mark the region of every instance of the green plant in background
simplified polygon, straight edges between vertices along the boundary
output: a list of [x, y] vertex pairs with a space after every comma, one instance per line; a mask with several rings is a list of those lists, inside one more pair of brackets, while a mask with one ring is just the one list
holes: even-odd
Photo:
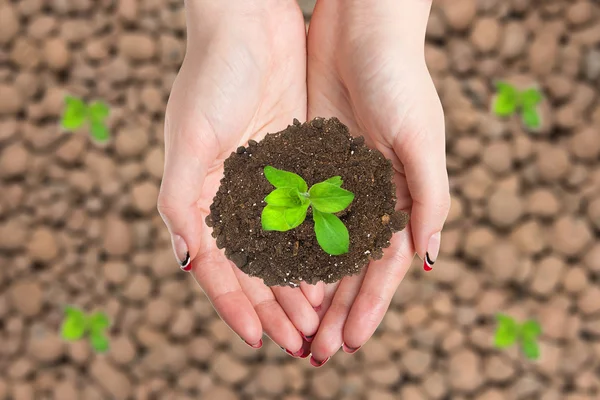
[[518, 342], [523, 353], [527, 358], [533, 360], [539, 358], [540, 352], [537, 339], [541, 334], [541, 326], [535, 320], [528, 320], [522, 324], [517, 323], [511, 316], [500, 314], [496, 316], [498, 324], [495, 332], [494, 343], [497, 348], [503, 349], [511, 346]]
[[318, 242], [322, 249], [330, 255], [340, 255], [349, 252], [349, 234], [345, 225], [334, 213], [344, 210], [354, 200], [354, 193], [341, 188], [343, 182], [340, 176], [336, 176], [314, 185], [309, 189], [307, 183], [298, 175], [294, 173], [277, 169], [266, 165], [264, 172], [266, 179], [276, 188], [265, 199], [267, 206], [263, 209], [261, 217], [263, 231], [287, 231], [295, 228], [303, 223], [306, 217], [308, 207], [312, 206], [315, 233]]
[[500, 117], [507, 117], [519, 112], [525, 126], [530, 129], [538, 129], [541, 125], [541, 119], [537, 107], [543, 99], [542, 93], [537, 88], [530, 88], [520, 92], [515, 86], [505, 82], [498, 82], [496, 85], [497, 93], [493, 105], [493, 112]]
[[110, 137], [108, 128], [105, 123], [110, 111], [108, 107], [105, 103], [98, 101], [93, 102], [88, 105], [81, 99], [68, 95], [65, 99], [65, 107], [61, 122], [63, 128], [69, 131], [77, 130], [87, 123], [89, 124], [90, 134], [95, 141], [100, 142], [106, 142]]
[[106, 352], [109, 348], [109, 341], [104, 331], [110, 326], [110, 322], [107, 316], [103, 313], [97, 312], [87, 316], [84, 311], [70, 306], [65, 307], [65, 318], [61, 327], [61, 335], [65, 340], [72, 341], [76, 341], [81, 339], [87, 335], [94, 350], [99, 353]]

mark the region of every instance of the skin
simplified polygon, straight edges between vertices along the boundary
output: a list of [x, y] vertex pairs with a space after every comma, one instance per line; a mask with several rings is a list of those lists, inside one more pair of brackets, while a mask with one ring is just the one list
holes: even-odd
[[301, 13], [294, 2], [273, 0], [256, 2], [237, 0], [235, 5], [209, 1], [196, 1], [187, 3], [188, 43], [186, 57], [174, 84], [166, 111], [165, 132], [166, 155], [164, 176], [158, 201], [158, 208], [172, 235], [182, 238], [187, 245], [192, 262], [192, 273], [223, 320], [247, 343], [258, 346], [264, 332], [278, 344], [294, 353], [302, 348], [303, 340], [299, 332], [312, 336], [317, 331], [319, 320], [313, 306], [321, 304], [324, 286], [296, 288], [267, 288], [260, 279], [247, 277], [229, 261], [217, 247], [209, 229], [204, 222], [223, 173], [223, 162], [238, 146], [246, 144], [249, 139], [261, 140], [266, 133], [282, 130], [295, 118], [303, 118], [306, 114], [307, 95], [305, 81], [306, 58], [305, 27]]
[[336, 116], [356, 134], [363, 134], [368, 145], [379, 150], [393, 162], [398, 201], [397, 208], [411, 212], [411, 222], [405, 230], [394, 235], [390, 247], [384, 253], [384, 258], [370, 264], [361, 275], [347, 278], [326, 287], [319, 331], [312, 344], [313, 359], [318, 363], [333, 355], [344, 343], [344, 350], [351, 353], [370, 338], [381, 321], [399, 284], [410, 266], [415, 252], [424, 256], [429, 238], [441, 230], [450, 206], [448, 181], [445, 165], [445, 146], [443, 110], [426, 66], [424, 56], [425, 31], [431, 2], [416, 0], [338, 0], [319, 1], [312, 17], [308, 39], [308, 118]]
[[[297, 354], [312, 352], [311, 364], [319, 366], [342, 347], [349, 353], [361, 346], [369, 339], [382, 319], [398, 286], [417, 252], [423, 259], [431, 247], [430, 238], [441, 230], [449, 209], [449, 192], [445, 161], [444, 121], [442, 108], [424, 61], [424, 37], [431, 1], [422, 0], [320, 0], [314, 12], [307, 41], [301, 12], [294, 0], [232, 0], [226, 4], [207, 0], [187, 1], [188, 43], [186, 58], [175, 82], [166, 111], [165, 134], [166, 161], [158, 208], [172, 236], [176, 256], [182, 260], [182, 249], [188, 249], [192, 263], [192, 273], [225, 322], [249, 344], [258, 346], [263, 332], [281, 346]], [[306, 120], [317, 116], [326, 117], [337, 116], [355, 134], [364, 134], [368, 145], [378, 149], [393, 162], [399, 209], [411, 212], [411, 222], [405, 230], [395, 235], [382, 260], [372, 263], [358, 276], [345, 278], [333, 285], [303, 286], [299, 289], [266, 287], [259, 278], [249, 278], [224, 257], [204, 223], [223, 172], [223, 162], [230, 153], [250, 139], [259, 140], [267, 133], [282, 130], [295, 118]], [[316, 336], [310, 345], [299, 333]]]

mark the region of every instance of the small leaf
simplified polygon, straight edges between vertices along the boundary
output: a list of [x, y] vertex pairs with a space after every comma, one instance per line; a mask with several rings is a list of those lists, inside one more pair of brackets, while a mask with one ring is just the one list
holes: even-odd
[[522, 118], [523, 122], [527, 128], [532, 129], [538, 129], [541, 125], [541, 119], [536, 109], [534, 108], [524, 108], [522, 112]]
[[109, 341], [107, 337], [101, 333], [94, 333], [90, 335], [90, 342], [93, 349], [98, 353], [103, 353], [109, 350]]
[[524, 355], [529, 359], [533, 360], [538, 359], [540, 355], [540, 351], [539, 346], [536, 340], [530, 339], [523, 339], [521, 346]]
[[324, 213], [335, 213], [343, 210], [350, 205], [354, 198], [354, 194], [347, 190], [343, 189], [336, 185], [326, 182], [322, 182], [312, 186], [309, 192], [309, 198], [314, 208], [315, 208]]
[[534, 88], [530, 88], [520, 93], [521, 105], [523, 109], [528, 109], [536, 107], [543, 99], [543, 95], [538, 89]]
[[261, 221], [263, 230], [268, 231], [281, 231], [281, 232], [290, 230], [300, 225], [305, 219], [309, 203], [295, 207], [279, 207], [268, 205], [263, 209], [261, 216]]
[[298, 175], [294, 173], [286, 171], [280, 170], [270, 166], [266, 166], [264, 169], [264, 173], [266, 178], [274, 187], [279, 188], [296, 188], [299, 192], [304, 193], [308, 190], [308, 186], [304, 179]]
[[109, 107], [105, 103], [96, 101], [91, 104], [88, 109], [88, 114], [91, 122], [94, 123], [94, 122], [101, 123], [107, 118], [110, 112]]
[[89, 329], [92, 334], [96, 333], [100, 333], [110, 326], [110, 321], [106, 314], [99, 312], [92, 314], [88, 319], [88, 323]]
[[81, 127], [84, 123], [86, 119], [87, 115], [87, 107], [84, 102], [80, 99], [68, 95], [65, 99], [65, 109], [61, 120], [61, 124], [65, 129], [70, 130], [75, 130]]
[[532, 320], [527, 320], [521, 327], [520, 332], [523, 339], [537, 339], [537, 337], [541, 335], [542, 331], [540, 324], [536, 321]]
[[273, 191], [266, 197], [264, 201], [268, 204], [273, 206], [282, 207], [295, 207], [300, 205], [301, 203], [298, 190], [295, 188], [280, 188]]
[[92, 122], [90, 127], [90, 131], [92, 138], [98, 142], [106, 142], [109, 138], [110, 137], [108, 129], [103, 123], [96, 122]]
[[343, 182], [342, 178], [339, 176], [334, 176], [324, 181], [324, 182], [340, 187], [342, 186]]
[[497, 94], [494, 100], [493, 105], [493, 112], [497, 115], [503, 117], [509, 116], [513, 114], [516, 110], [518, 105], [519, 99], [519, 93], [515, 87], [507, 83], [503, 82], [499, 82], [496, 84], [497, 90]]
[[339, 218], [335, 215], [321, 212], [313, 207], [313, 217], [315, 225], [314, 227], [317, 240], [322, 249], [327, 253], [333, 255], [339, 255], [347, 253], [349, 250], [349, 234], [347, 228]]
[[499, 314], [497, 317], [498, 324], [496, 330], [494, 338], [494, 343], [497, 348], [506, 348], [512, 346], [517, 341], [519, 334], [519, 326], [516, 321], [512, 318], [506, 315]]
[[85, 334], [87, 327], [87, 320], [86, 316], [84, 312], [78, 309], [71, 307], [65, 307], [65, 319], [61, 327], [61, 336], [66, 340], [72, 341], [79, 340]]

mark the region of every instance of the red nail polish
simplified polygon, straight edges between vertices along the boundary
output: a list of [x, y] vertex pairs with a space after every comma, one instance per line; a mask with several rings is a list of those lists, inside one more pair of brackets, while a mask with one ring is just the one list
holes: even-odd
[[432, 261], [429, 256], [429, 253], [426, 253], [424, 260], [423, 269], [427, 272], [432, 270], [432, 266], [434, 265], [435, 261]]
[[362, 346], [360, 346], [356, 348], [352, 348], [348, 346], [347, 346], [344, 342], [342, 347], [344, 352], [348, 354], [353, 354], [358, 351], [361, 347]]
[[328, 357], [323, 361], [317, 361], [312, 355], [310, 358], [310, 364], [315, 367], [317, 368], [322, 366], [328, 361], [330, 357]]
[[245, 342], [247, 345], [255, 349], [260, 349], [262, 347], [263, 343], [262, 339], [260, 339], [259, 342], [253, 345], [249, 343], [246, 340]]
[[302, 348], [301, 349], [294, 353], [287, 349], [285, 349], [286, 353], [293, 357], [301, 357], [303, 355], [304, 351]]
[[299, 357], [304, 359], [308, 357], [311, 353], [310, 349], [305, 349], [301, 355]]
[[300, 333], [302, 337], [306, 342], [310, 343], [314, 340], [314, 336], [316, 335], [306, 336], [301, 332]]

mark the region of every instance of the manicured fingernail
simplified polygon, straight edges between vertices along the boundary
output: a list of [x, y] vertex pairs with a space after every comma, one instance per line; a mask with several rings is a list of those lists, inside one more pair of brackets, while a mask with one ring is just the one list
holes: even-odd
[[251, 344], [244, 340], [245, 343], [249, 346], [255, 349], [260, 349], [262, 347], [263, 343], [262, 339], [260, 339], [258, 343], [254, 344]]
[[310, 364], [315, 367], [317, 368], [322, 366], [328, 361], [330, 357], [327, 358], [323, 361], [317, 361], [312, 355], [310, 358]]
[[182, 237], [178, 235], [174, 235], [172, 238], [172, 244], [176, 259], [180, 267], [184, 271], [189, 272], [191, 269], [191, 261], [187, 245]]
[[303, 352], [299, 357], [305, 359], [303, 358], [307, 358], [311, 353], [310, 349], [306, 348]]
[[431, 271], [434, 264], [438, 256], [440, 247], [441, 238], [441, 234], [442, 233], [438, 232], [431, 236], [429, 240], [424, 260], [424, 264], [423, 267], [425, 271]]
[[301, 349], [294, 353], [293, 353], [289, 350], [282, 348], [283, 349], [284, 349], [286, 353], [293, 357], [301, 357], [304, 353], [304, 351], [301, 347]]
[[356, 348], [352, 348], [348, 346], [344, 343], [343, 344], [343, 350], [344, 352], [349, 354], [353, 354], [358, 351], [361, 347], [362, 346], [360, 346]]
[[305, 336], [301, 331], [300, 333], [301, 335], [304, 340], [309, 343], [313, 341], [315, 335], [307, 336]]

